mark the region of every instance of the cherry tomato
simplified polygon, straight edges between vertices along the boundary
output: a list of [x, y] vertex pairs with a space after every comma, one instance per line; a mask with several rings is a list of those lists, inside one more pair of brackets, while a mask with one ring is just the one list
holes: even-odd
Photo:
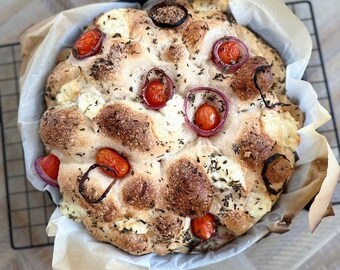
[[197, 110], [195, 114], [195, 123], [200, 129], [205, 130], [211, 130], [215, 128], [219, 125], [220, 121], [219, 113], [217, 111], [213, 106], [207, 103], [203, 103]]
[[198, 237], [204, 240], [210, 239], [209, 238], [213, 235], [214, 235], [216, 228], [216, 221], [213, 215], [209, 213], [205, 214], [207, 215], [201, 217], [195, 218], [191, 220], [191, 229], [193, 234]]
[[240, 55], [240, 51], [239, 47], [237, 43], [233, 41], [230, 41], [222, 43], [218, 49], [218, 54], [222, 62], [223, 62], [226, 64], [235, 64], [237, 61]]
[[96, 156], [96, 161], [98, 164], [105, 165], [109, 167], [114, 170], [114, 172], [106, 170], [105, 168], [101, 168], [102, 171], [109, 175], [113, 177], [121, 178], [123, 177], [129, 172], [130, 166], [127, 160], [119, 154], [114, 150], [110, 148], [103, 148], [98, 151], [98, 152]]
[[75, 42], [74, 48], [76, 52], [79, 56], [89, 56], [94, 54], [98, 52], [100, 48], [97, 46], [99, 41], [101, 40], [102, 33], [98, 30], [94, 29], [86, 32], [81, 35], [79, 39]]
[[57, 179], [59, 170], [60, 160], [56, 156], [52, 154], [48, 154], [47, 156], [43, 157], [40, 161], [40, 166], [41, 168], [44, 172], [47, 175], [51, 178], [53, 179]]
[[150, 82], [145, 90], [145, 98], [149, 106], [158, 106], [162, 105], [166, 103], [168, 99], [168, 94], [166, 91], [165, 87], [159, 80], [155, 80], [155, 81]]

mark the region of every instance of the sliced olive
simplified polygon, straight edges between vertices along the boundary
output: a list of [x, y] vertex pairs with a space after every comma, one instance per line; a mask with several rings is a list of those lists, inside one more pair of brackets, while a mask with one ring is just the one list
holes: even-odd
[[264, 162], [264, 166], [261, 174], [267, 189], [269, 193], [275, 195], [279, 194], [282, 190], [284, 184], [290, 176], [292, 172], [292, 167], [291, 169], [290, 161], [285, 157], [287, 156], [277, 153], [270, 157]]
[[185, 22], [187, 20], [188, 16], [188, 10], [183, 6], [177, 3], [173, 3], [172, 1], [164, 1], [153, 6], [148, 12], [149, 17], [150, 17], [155, 25], [159, 27], [166, 28], [174, 28], [179, 26]]

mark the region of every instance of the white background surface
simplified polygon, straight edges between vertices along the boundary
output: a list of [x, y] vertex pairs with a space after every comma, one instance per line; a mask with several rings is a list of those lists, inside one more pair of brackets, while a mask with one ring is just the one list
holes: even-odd
[[[278, 235], [263, 240], [258, 244], [245, 252], [229, 261], [214, 265], [213, 269], [340, 269], [340, 221], [340, 206], [335, 206], [335, 212], [338, 217], [326, 218], [314, 234], [310, 234], [307, 230], [307, 212], [303, 212], [295, 219], [290, 232], [284, 235]], [[340, 26], [340, 0], [311, 0], [313, 5], [329, 84], [333, 101], [338, 126], [340, 126], [340, 106], [336, 105], [340, 103], [340, 81], [339, 77], [340, 63], [340, 34], [338, 30]], [[21, 31], [31, 24], [47, 17], [65, 8], [75, 6], [78, 2], [90, 3], [90, 0], [71, 0], [67, 1], [61, 0], [0, 0], [0, 44], [16, 42]], [[52, 247], [39, 248], [14, 251], [10, 247], [5, 199], [5, 192], [3, 175], [1, 171], [0, 179], [0, 270], [9, 269], [51, 269]], [[276, 245], [276, 249], [266, 249], [268, 243]]]

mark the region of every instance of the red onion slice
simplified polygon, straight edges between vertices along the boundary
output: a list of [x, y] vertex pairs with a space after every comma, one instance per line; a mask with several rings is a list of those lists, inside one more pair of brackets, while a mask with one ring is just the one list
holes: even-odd
[[172, 1], [164, 1], [155, 5], [147, 12], [149, 17], [150, 17], [155, 25], [162, 28], [175, 28], [181, 25], [187, 20], [189, 15], [187, 10], [184, 6], [179, 4]]
[[[248, 61], [249, 57], [249, 52], [247, 46], [240, 40], [235, 37], [231, 36], [226, 36], [216, 41], [213, 46], [212, 57], [213, 62], [215, 63], [217, 67], [223, 71], [223, 73], [230, 74], [235, 73], [244, 63]], [[220, 57], [218, 52], [221, 45], [226, 42], [228, 42], [231, 41], [235, 42], [238, 46], [240, 51], [240, 55], [236, 63], [234, 64], [227, 64], [222, 61]]]
[[96, 164], [91, 165], [87, 171], [82, 175], [78, 186], [78, 190], [79, 192], [86, 201], [91, 204], [97, 204], [101, 202], [107, 195], [117, 180], [115, 177], [110, 184], [105, 190], [100, 197], [96, 199], [94, 198], [90, 198], [85, 192], [85, 182], [90, 180], [89, 174], [90, 172], [98, 167], [103, 168], [105, 168], [105, 170], [115, 173], [115, 171], [110, 167], [109, 166], [95, 163]]
[[36, 171], [40, 178], [47, 184], [51, 186], [56, 187], [58, 188], [59, 186], [57, 182], [57, 179], [53, 179], [46, 174], [42, 168], [40, 164], [41, 160], [45, 157], [44, 156], [40, 156], [42, 157], [39, 157], [35, 160], [34, 165]]
[[[184, 117], [187, 124], [199, 135], [203, 137], [210, 137], [218, 133], [222, 129], [223, 125], [226, 120], [228, 114], [229, 104], [228, 98], [225, 95], [225, 94], [216, 89], [209, 87], [199, 87], [193, 89], [187, 93], [184, 102]], [[211, 130], [204, 130], [198, 127], [194, 122], [194, 115], [198, 107], [205, 102], [211, 104], [216, 108], [220, 115], [220, 122], [217, 127]], [[195, 106], [196, 95], [201, 92], [202, 94], [202, 102], [201, 102]], [[192, 114], [192, 117], [189, 114], [189, 110], [191, 106], [195, 110]]]
[[167, 101], [171, 99], [173, 97], [174, 91], [173, 87], [173, 83], [170, 77], [161, 69], [157, 68], [153, 68], [147, 73], [144, 85], [142, 89], [142, 96], [144, 101], [149, 108], [156, 110], [160, 109], [166, 105], [166, 101], [164, 104], [158, 105], [154, 105], [150, 104], [146, 97], [146, 91], [149, 84], [151, 82], [155, 80], [159, 80], [163, 85], [166, 85], [167, 97]]
[[[81, 34], [74, 44], [72, 48], [72, 53], [74, 57], [80, 60], [96, 54], [101, 50], [104, 37], [105, 37], [105, 33], [103, 33], [100, 29], [96, 28], [92, 29], [90, 29], [85, 32]], [[95, 32], [97, 34], [99, 34], [99, 39], [95, 45], [88, 53], [84, 54], [79, 54], [79, 53], [76, 47], [77, 45], [81, 40], [87, 34], [92, 31]]]

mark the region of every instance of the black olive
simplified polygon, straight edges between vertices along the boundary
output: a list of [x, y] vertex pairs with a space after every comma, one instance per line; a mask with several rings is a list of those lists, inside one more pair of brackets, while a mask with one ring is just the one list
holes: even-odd
[[114, 172], [116, 172], [108, 166], [100, 164], [94, 164], [89, 167], [89, 168], [81, 177], [79, 183], [78, 190], [79, 192], [86, 201], [91, 204], [97, 204], [101, 202], [106, 196], [107, 194], [116, 182], [116, 179], [114, 179], [101, 196], [97, 199], [91, 198], [85, 193], [85, 189], [84, 187], [85, 181], [90, 180], [89, 176], [90, 171], [98, 167], [102, 167], [109, 171]]
[[174, 28], [179, 26], [185, 22], [187, 20], [188, 16], [188, 10], [183, 6], [177, 3], [173, 3], [172, 1], [164, 1], [153, 6], [148, 12], [149, 17], [150, 17], [155, 25], [159, 27], [166, 28]]
[[282, 187], [278, 189], [277, 190], [272, 187], [272, 184], [283, 184], [280, 186], [283, 186], [291, 174], [292, 170], [291, 166], [290, 165], [290, 161], [285, 157], [287, 156], [277, 153], [270, 157], [264, 162], [264, 166], [262, 170], [261, 175], [263, 179], [267, 189], [269, 193], [275, 195], [279, 194], [282, 190], [283, 189]]

